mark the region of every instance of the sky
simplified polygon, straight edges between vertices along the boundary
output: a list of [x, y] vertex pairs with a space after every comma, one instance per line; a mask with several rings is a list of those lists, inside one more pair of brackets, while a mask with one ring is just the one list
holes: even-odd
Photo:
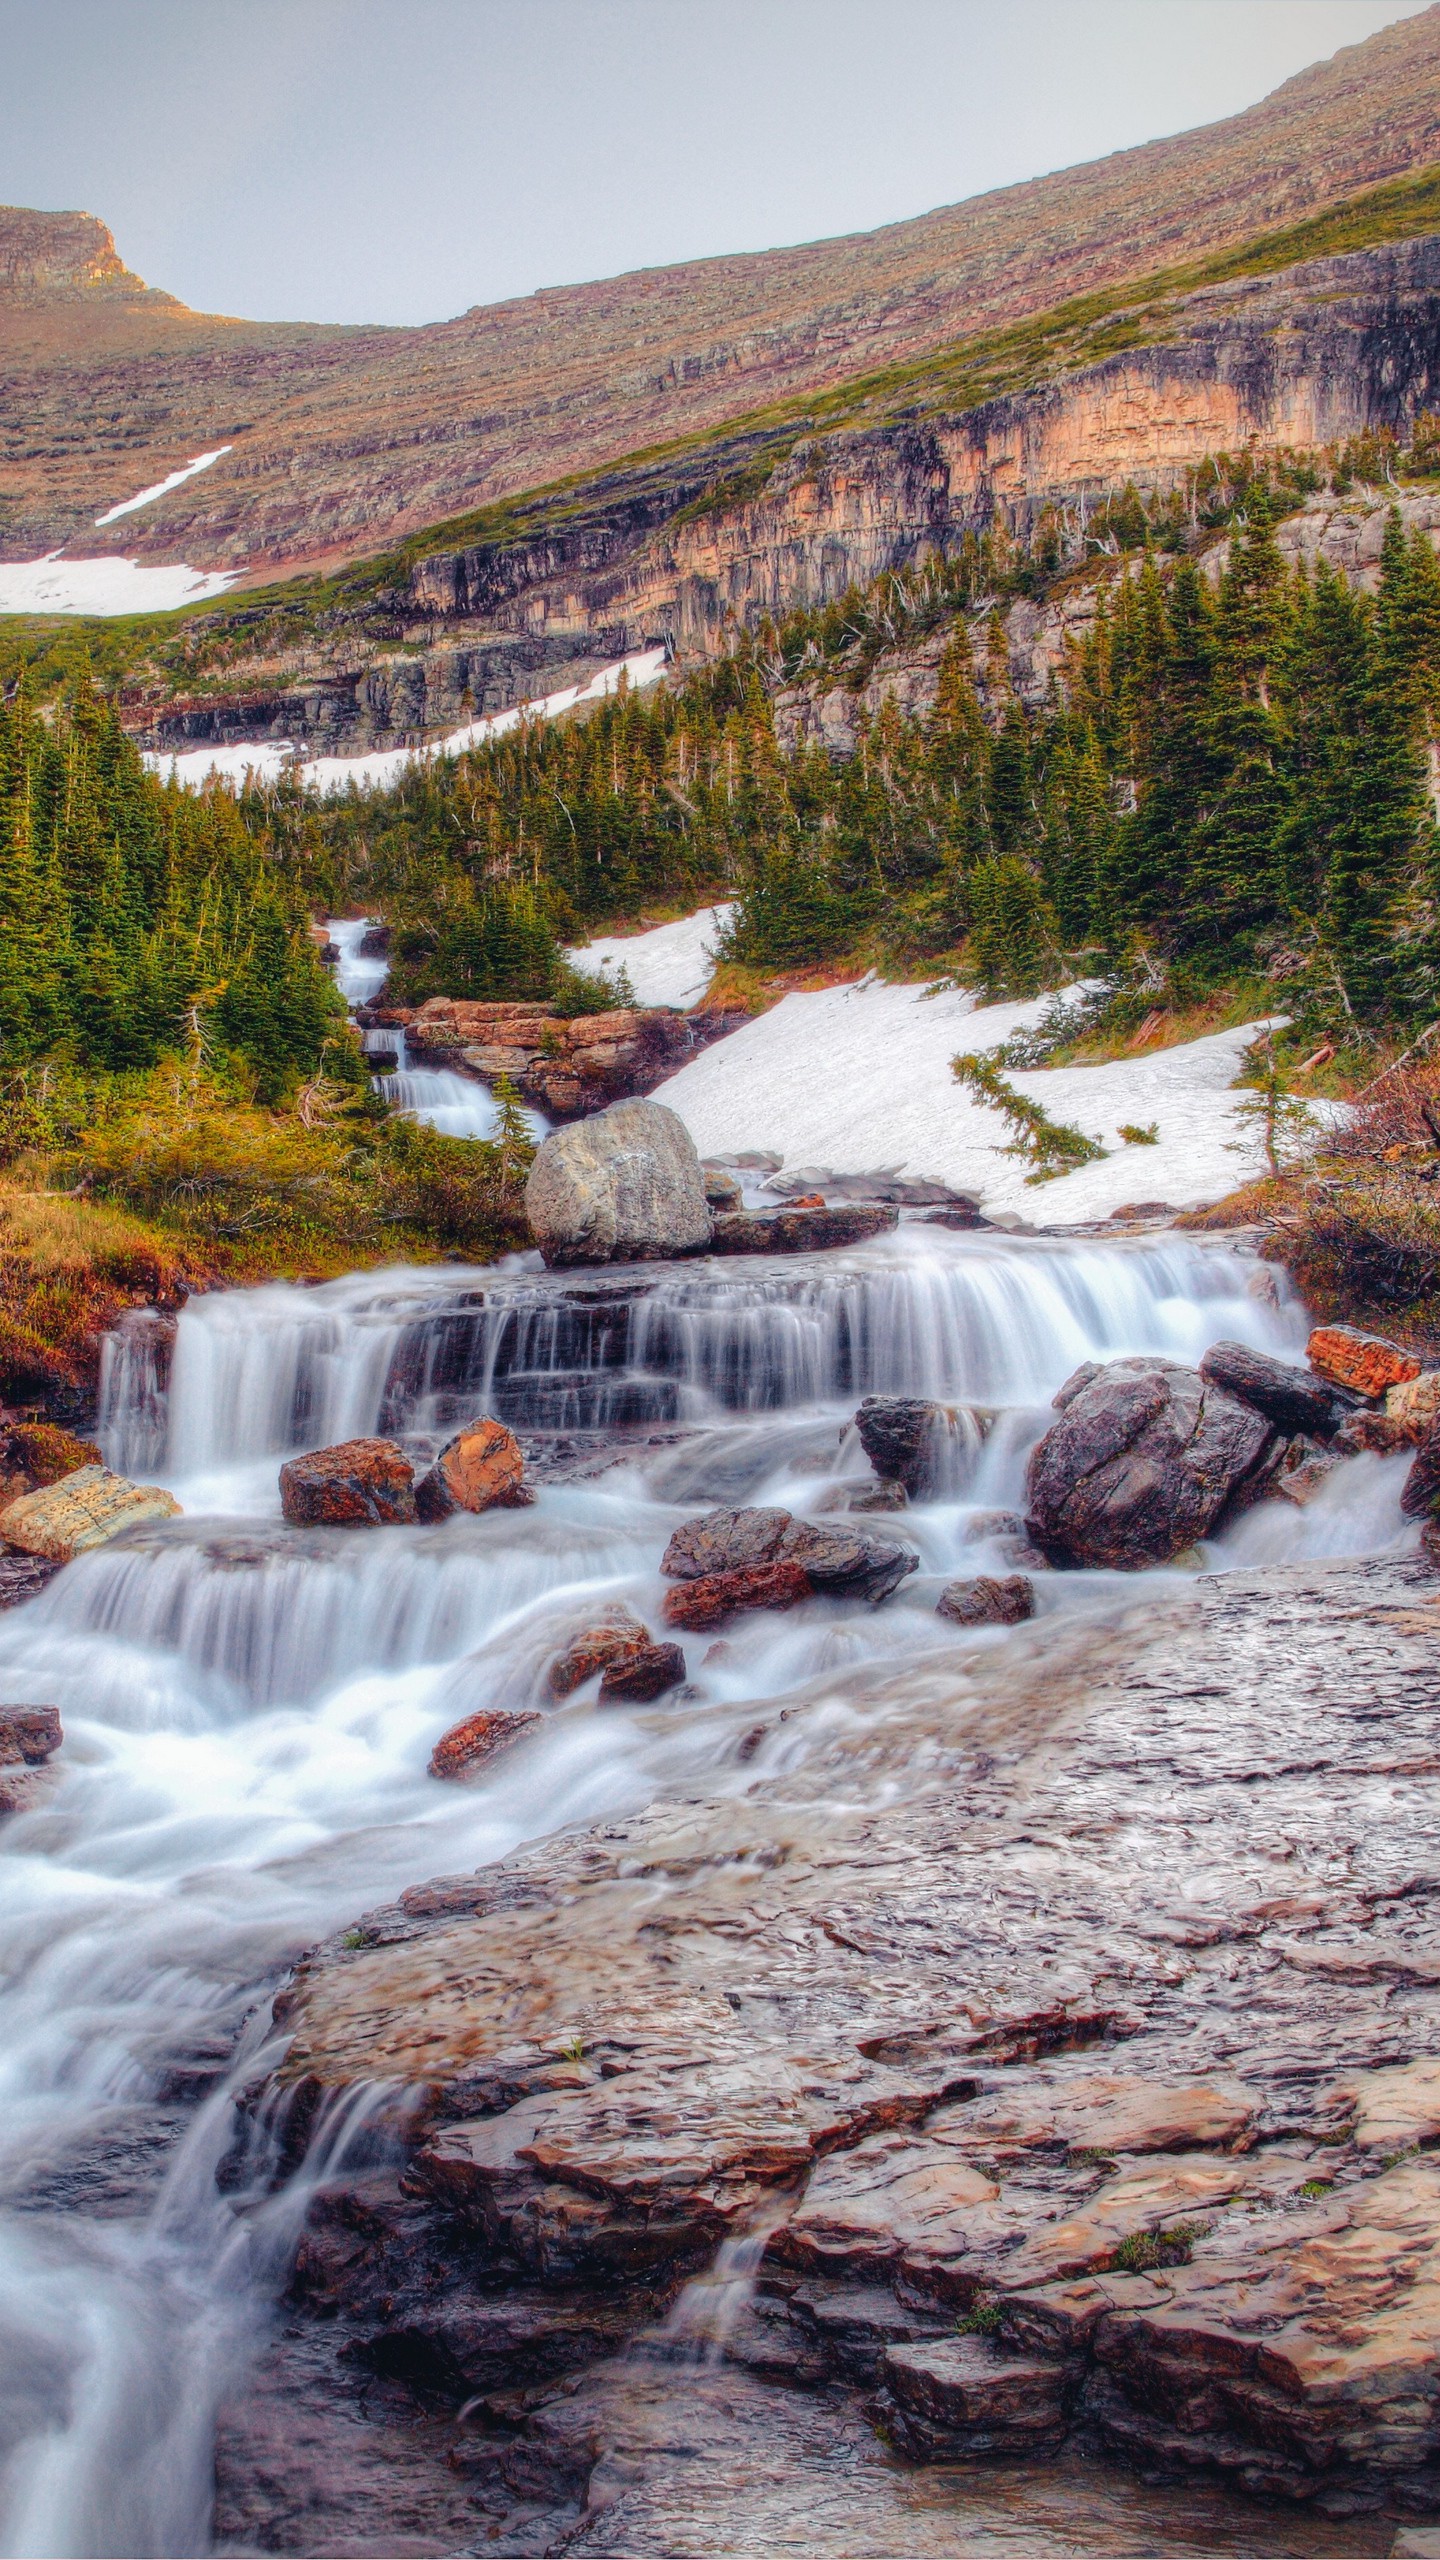
[[870, 228], [1238, 111], [1308, 64], [1416, 10], [1416, 0], [0, 0], [0, 201], [99, 214], [131, 267], [195, 307], [257, 318], [415, 323], [561, 283]]

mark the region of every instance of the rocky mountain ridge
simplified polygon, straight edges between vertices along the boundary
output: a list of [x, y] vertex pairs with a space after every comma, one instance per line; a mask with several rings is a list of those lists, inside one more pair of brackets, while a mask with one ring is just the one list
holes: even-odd
[[[267, 574], [355, 556], [447, 517], [778, 401], [803, 402], [883, 365], [912, 361], [956, 340], [1305, 216], [1440, 159], [1440, 12], [1432, 7], [1307, 70], [1237, 117], [860, 236], [555, 289], [422, 329], [344, 329], [243, 322], [195, 313], [128, 278], [103, 227], [87, 216], [0, 211], [0, 312], [8, 358], [0, 427], [6, 495], [0, 542], [13, 559], [72, 542]], [[198, 451], [227, 441], [234, 449], [217, 468], [111, 536], [95, 534], [95, 516]]]

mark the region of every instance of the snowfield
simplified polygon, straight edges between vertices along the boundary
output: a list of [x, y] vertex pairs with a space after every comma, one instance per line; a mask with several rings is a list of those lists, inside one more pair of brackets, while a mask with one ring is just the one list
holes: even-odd
[[[1110, 1150], [1105, 1159], [1041, 1184], [1026, 1184], [1024, 1162], [1002, 1153], [1010, 1132], [997, 1112], [973, 1099], [949, 1072], [956, 1053], [991, 1049], [1019, 1028], [1037, 1022], [1046, 1001], [979, 1006], [971, 995], [865, 981], [810, 994], [797, 994], [697, 1056], [654, 1093], [682, 1117], [703, 1157], [762, 1149], [781, 1153], [787, 1166], [823, 1168], [833, 1173], [897, 1173], [939, 1180], [1035, 1227], [1087, 1223], [1130, 1203], [1164, 1202], [1178, 1209], [1216, 1200], [1261, 1169], [1263, 1148], [1237, 1115], [1242, 1096], [1230, 1090], [1245, 1051], [1264, 1026], [1253, 1023], [1177, 1047], [1100, 1066], [1017, 1071], [1008, 1079], [1054, 1118], [1075, 1124]], [[1158, 1125], [1157, 1145], [1126, 1145], [1117, 1135], [1119, 1123]]]
[[622, 673], [633, 690], [656, 683], [667, 665], [667, 651], [660, 646], [611, 663], [585, 682], [477, 719], [423, 747], [387, 750], [353, 757], [324, 757], [295, 765], [290, 741], [279, 741], [145, 755], [145, 764], [164, 779], [174, 779], [187, 788], [199, 788], [213, 776], [238, 782], [248, 770], [264, 781], [272, 781], [291, 768], [301, 783], [329, 797], [350, 789], [389, 789], [413, 765], [456, 754], [514, 730], [526, 719], [552, 719], [580, 705], [601, 700], [618, 690]]
[[698, 1003], [713, 975], [715, 947], [735, 909], [726, 903], [635, 935], [603, 937], [567, 952], [568, 959], [588, 971], [625, 967], [639, 1005], [686, 1008]]
[[118, 520], [152, 504], [193, 477], [212, 466], [233, 448], [229, 444], [194, 457], [159, 482], [151, 485], [129, 499], [114, 505], [94, 520], [97, 529]]
[[124, 558], [66, 559], [58, 551], [33, 562], [0, 564], [0, 613], [78, 615], [104, 617], [165, 611], [218, 596], [236, 584], [238, 573], [197, 571], [185, 564], [155, 566]]

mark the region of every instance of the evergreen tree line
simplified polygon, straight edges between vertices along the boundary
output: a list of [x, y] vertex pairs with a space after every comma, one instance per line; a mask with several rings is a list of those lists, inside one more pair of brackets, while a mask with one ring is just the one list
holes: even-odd
[[21, 691], [0, 706], [0, 1054], [10, 1069], [50, 1056], [93, 1070], [140, 1070], [173, 1053], [237, 1060], [260, 1099], [276, 1099], [297, 1074], [315, 1068], [344, 1011], [307, 932], [294, 886], [281, 877], [228, 791], [196, 796], [149, 775], [112, 708], [81, 678], [67, 702], [42, 718]]
[[[529, 726], [455, 761], [417, 768], [393, 794], [324, 809], [282, 790], [254, 795], [250, 823], [269, 830], [308, 893], [382, 908], [398, 926], [402, 978], [413, 990], [538, 995], [559, 985], [557, 945], [612, 919], [739, 894], [733, 957], [768, 970], [865, 951], [912, 961], [957, 954], [990, 989], [1019, 994], [1145, 951], [1196, 992], [1242, 973], [1273, 977], [1287, 1004], [1370, 1025], [1440, 1006], [1437, 838], [1431, 791], [1440, 704], [1440, 565], [1428, 540], [1389, 517], [1375, 594], [1357, 591], [1325, 564], [1288, 566], [1260, 488], [1217, 576], [1188, 554], [1164, 557], [1148, 544], [1101, 575], [1093, 618], [1036, 709], [1013, 691], [999, 610], [953, 613], [932, 711], [911, 719], [887, 696], [842, 761], [797, 727], [793, 696], [778, 706], [773, 634], [742, 640], [732, 656], [671, 690], [616, 696], [582, 724]], [[804, 654], [794, 617], [782, 657]]]

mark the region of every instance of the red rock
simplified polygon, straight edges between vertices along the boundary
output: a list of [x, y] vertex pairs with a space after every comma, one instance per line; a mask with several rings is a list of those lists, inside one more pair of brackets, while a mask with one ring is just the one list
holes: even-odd
[[477, 1515], [493, 1507], [519, 1507], [534, 1499], [523, 1483], [524, 1459], [517, 1439], [502, 1423], [483, 1417], [465, 1426], [443, 1446], [429, 1470], [414, 1487], [415, 1515], [428, 1522], [443, 1519], [460, 1509]]
[[459, 1779], [497, 1754], [542, 1719], [536, 1712], [515, 1713], [493, 1710], [476, 1712], [458, 1722], [439, 1739], [429, 1759], [429, 1774], [441, 1780]]
[[397, 1445], [380, 1438], [361, 1438], [312, 1452], [287, 1462], [279, 1471], [283, 1516], [291, 1524], [372, 1525], [414, 1522], [416, 1515], [412, 1466]]
[[55, 1785], [55, 1773], [43, 1767], [35, 1768], [19, 1763], [0, 1767], [0, 1816], [24, 1814], [36, 1810], [47, 1800]]
[[6, 1707], [0, 1711], [0, 1764], [42, 1765], [63, 1742], [63, 1733], [59, 1711], [52, 1706]]
[[937, 1603], [937, 1615], [961, 1626], [1018, 1623], [1034, 1616], [1034, 1590], [1028, 1577], [1018, 1574], [1004, 1577], [976, 1576], [949, 1582]]
[[1379, 1398], [1391, 1387], [1407, 1382], [1421, 1375], [1422, 1362], [1386, 1339], [1341, 1325], [1314, 1329], [1309, 1338], [1306, 1354], [1313, 1369], [1325, 1379], [1371, 1398]]
[[810, 1596], [813, 1587], [804, 1567], [789, 1558], [775, 1562], [711, 1575], [678, 1585], [666, 1595], [662, 1614], [668, 1625], [699, 1632], [720, 1625], [744, 1610], [789, 1609]]
[[595, 1675], [652, 1644], [650, 1632], [629, 1610], [617, 1606], [575, 1637], [551, 1665], [546, 1681], [552, 1698], [563, 1699]]
[[627, 1701], [648, 1702], [658, 1698], [684, 1681], [686, 1674], [685, 1656], [678, 1645], [658, 1642], [628, 1652], [612, 1663], [603, 1676], [599, 1694], [602, 1702]]

